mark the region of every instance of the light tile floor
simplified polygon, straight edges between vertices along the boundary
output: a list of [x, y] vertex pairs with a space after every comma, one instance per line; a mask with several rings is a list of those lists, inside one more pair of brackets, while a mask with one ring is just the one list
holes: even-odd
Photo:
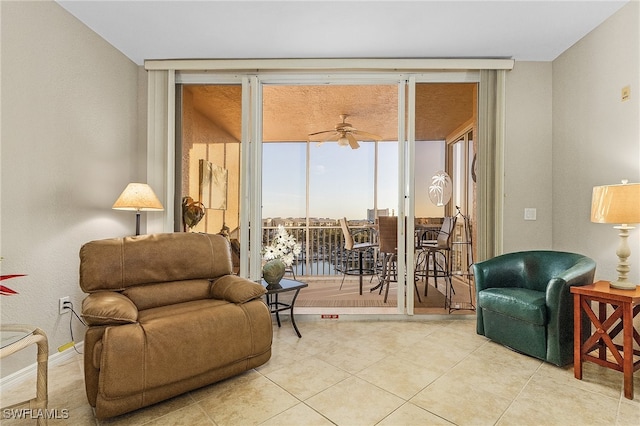
[[[313, 316], [298, 315], [297, 321], [303, 337], [298, 340], [286, 316], [280, 329], [275, 324], [272, 359], [266, 364], [239, 376], [177, 397], [160, 404], [108, 420], [97, 421], [85, 399], [81, 355], [50, 368], [49, 409], [68, 410], [68, 419], [52, 420], [48, 424], [99, 425], [296, 425], [640, 425], [640, 375], [635, 375], [635, 400], [626, 400], [622, 394], [622, 374], [590, 363], [585, 364], [582, 382], [574, 379], [572, 366], [560, 368], [514, 352], [475, 334], [475, 320], [461, 317], [442, 320], [427, 319], [410, 321], [332, 320], [312, 320]], [[2, 390], [2, 405], [31, 396], [34, 383], [24, 383], [16, 387]], [[20, 421], [4, 419], [1, 425], [36, 424], [34, 420]]]

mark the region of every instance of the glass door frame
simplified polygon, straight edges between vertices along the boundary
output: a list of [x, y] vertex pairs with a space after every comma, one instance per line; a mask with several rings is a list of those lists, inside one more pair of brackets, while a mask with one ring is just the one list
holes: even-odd
[[[461, 82], [480, 82], [479, 70], [445, 71], [436, 70], [417, 73], [379, 72], [365, 72], [361, 73], [347, 72], [321, 73], [229, 72], [174, 71], [175, 78], [168, 84], [242, 84], [242, 121], [240, 199], [240, 228], [251, 230], [240, 234], [241, 256], [251, 261], [241, 263], [240, 275], [255, 280], [260, 280], [260, 262], [262, 222], [261, 217], [261, 202], [262, 162], [262, 87], [268, 84], [337, 84], [398, 85], [398, 242], [407, 240], [406, 236], [414, 234], [415, 183], [413, 178], [415, 167], [415, 96], [416, 84], [424, 83]], [[414, 275], [414, 254], [412, 249], [407, 254], [404, 244], [398, 246], [398, 313], [413, 315], [414, 293], [412, 280], [410, 292], [404, 277]], [[250, 222], [259, 226], [250, 227]]]
[[[254, 159], [262, 159], [262, 131], [257, 131], [258, 127], [262, 128], [262, 88], [267, 85], [396, 85], [398, 89], [398, 141], [404, 140], [405, 118], [405, 98], [404, 94], [408, 76], [400, 73], [342, 73], [320, 74], [274, 74], [268, 73], [256, 76], [257, 96], [253, 96], [251, 100], [251, 110], [259, 120], [259, 126], [255, 126], [254, 140], [258, 141], [254, 153]], [[398, 218], [403, 210], [405, 192], [400, 188], [404, 188], [404, 153], [399, 158], [398, 170], [399, 182], [399, 189], [397, 201]], [[404, 266], [399, 263], [398, 268], [398, 300], [397, 313], [405, 313], [404, 298], [404, 279], [400, 280], [403, 276]], [[258, 249], [258, 256], [251, 256], [254, 273], [251, 273], [249, 278], [253, 280], [260, 279], [260, 270], [259, 266], [260, 258]], [[261, 209], [257, 208], [252, 211], [254, 223], [260, 223], [261, 229]], [[261, 173], [256, 172], [254, 178], [255, 188], [261, 188]], [[262, 171], [261, 165], [251, 162], [252, 167], [261, 167], [254, 169]], [[403, 152], [403, 144], [399, 143], [399, 154]], [[253, 194], [254, 197], [261, 197], [261, 194]], [[252, 205], [261, 207], [261, 202]], [[307, 189], [307, 209], [308, 207], [308, 187]], [[399, 226], [399, 236], [403, 235]], [[404, 250], [400, 244], [399, 250]]]
[[[406, 153], [407, 157], [406, 166], [407, 171], [406, 178], [406, 208], [405, 221], [399, 221], [399, 238], [405, 235], [413, 236], [415, 232], [415, 204], [416, 196], [415, 173], [416, 162], [415, 151], [415, 141], [416, 115], [416, 88], [417, 84], [440, 83], [480, 83], [480, 75], [478, 71], [468, 70], [469, 71], [435, 72], [411, 74], [408, 80], [407, 105], [408, 118], [407, 123], [407, 142]], [[399, 267], [406, 268], [406, 277], [413, 277], [415, 273], [415, 261], [414, 250], [408, 250], [405, 255], [398, 254], [399, 259], [406, 259], [406, 265], [398, 261], [399, 275], [401, 274]], [[406, 312], [409, 316], [414, 314], [414, 297], [415, 293], [413, 289], [414, 283], [405, 284], [406, 297], [407, 303]], [[413, 247], [413, 238], [407, 238], [406, 247]], [[406, 233], [402, 236], [400, 232], [401, 224], [403, 228], [406, 222]], [[445, 151], [445, 165], [449, 160], [448, 147]], [[397, 298], [400, 299], [400, 293]]]
[[[193, 72], [181, 73], [177, 72], [175, 76], [175, 83], [176, 89], [185, 85], [238, 85], [242, 86], [241, 103], [241, 125], [240, 168], [241, 172], [240, 179], [240, 192], [239, 225], [240, 229], [249, 229], [249, 232], [239, 232], [239, 239], [241, 254], [241, 259], [247, 259], [250, 252], [255, 252], [255, 247], [249, 247], [250, 241], [258, 241], [258, 254], [260, 250], [261, 234], [254, 238], [249, 224], [254, 220], [251, 208], [243, 208], [243, 206], [260, 205], [260, 199], [255, 198], [256, 192], [260, 198], [259, 191], [251, 191], [254, 186], [253, 177], [245, 171], [250, 167], [257, 167], [256, 172], [261, 171], [261, 162], [252, 161], [256, 156], [255, 150], [258, 144], [252, 144], [251, 140], [257, 140], [255, 134], [261, 126], [261, 120], [258, 126], [253, 123], [250, 118], [255, 112], [251, 110], [252, 98], [260, 95], [254, 88], [260, 87], [256, 83], [256, 77], [248, 74], [228, 73], [207, 73]], [[256, 268], [251, 257], [249, 262], [240, 262], [239, 276], [249, 277], [250, 268]], [[173, 175], [177, 176], [175, 171], [182, 167], [181, 158], [176, 154]], [[176, 143], [176, 148], [182, 136], [176, 133], [175, 137]], [[180, 183], [175, 181], [175, 188], [179, 188]], [[174, 218], [175, 223], [179, 222], [178, 218]], [[180, 111], [177, 105], [174, 111]], [[178, 122], [177, 115], [174, 122]]]

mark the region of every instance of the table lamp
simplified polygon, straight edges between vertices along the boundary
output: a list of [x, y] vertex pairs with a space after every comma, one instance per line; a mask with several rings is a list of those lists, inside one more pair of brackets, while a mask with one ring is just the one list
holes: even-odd
[[614, 185], [597, 186], [593, 188], [591, 216], [591, 222], [600, 223], [615, 223], [621, 225], [613, 227], [619, 230], [620, 243], [616, 251], [619, 261], [616, 269], [618, 273], [618, 280], [611, 283], [611, 287], [626, 290], [635, 290], [636, 285], [628, 281], [628, 275], [630, 267], [627, 261], [631, 253], [628, 243], [629, 230], [635, 228], [627, 224], [640, 223], [640, 183], [629, 184], [624, 179], [622, 184]]
[[163, 211], [164, 209], [161, 203], [154, 192], [149, 185], [141, 183], [129, 183], [111, 208], [118, 210], [129, 210], [136, 211], [136, 235], [140, 235], [140, 211]]

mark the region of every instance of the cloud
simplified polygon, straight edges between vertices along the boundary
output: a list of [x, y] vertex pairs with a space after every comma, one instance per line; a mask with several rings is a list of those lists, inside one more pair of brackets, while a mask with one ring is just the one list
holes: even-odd
[[323, 175], [326, 173], [326, 169], [324, 165], [317, 165], [313, 167], [313, 173], [316, 175]]

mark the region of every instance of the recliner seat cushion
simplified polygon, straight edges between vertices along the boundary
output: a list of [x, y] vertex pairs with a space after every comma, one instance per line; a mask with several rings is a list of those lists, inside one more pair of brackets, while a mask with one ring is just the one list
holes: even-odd
[[[106, 398], [111, 399], [124, 397], [162, 386], [167, 386], [185, 379], [203, 374], [210, 370], [246, 360], [270, 350], [271, 338], [268, 332], [257, 333], [249, 311], [251, 307], [213, 299], [209, 299], [150, 309], [140, 312], [140, 323], [108, 328], [102, 341], [102, 362], [111, 368], [101, 370], [101, 393]], [[264, 304], [257, 300], [246, 304]]]
[[509, 287], [511, 288], [490, 288], [483, 290], [478, 293], [478, 305], [480, 308], [498, 312], [506, 316], [510, 317], [541, 326], [547, 324], [548, 318], [544, 292], [521, 288]]

